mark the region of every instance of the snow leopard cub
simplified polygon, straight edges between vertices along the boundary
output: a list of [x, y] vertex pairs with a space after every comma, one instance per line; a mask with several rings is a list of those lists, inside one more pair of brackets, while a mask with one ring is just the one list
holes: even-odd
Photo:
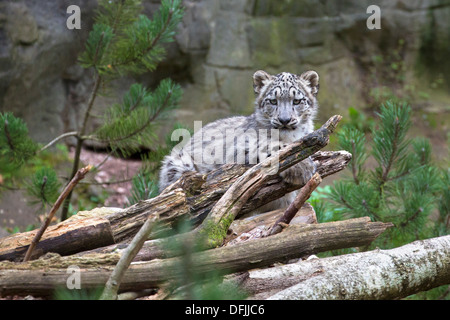
[[[261, 70], [254, 73], [253, 78], [253, 86], [256, 97], [254, 113], [249, 116], [238, 116], [217, 120], [199, 129], [189, 141], [183, 141], [186, 145], [174, 149], [171, 154], [164, 158], [160, 174], [160, 191], [177, 180], [184, 172], [191, 171], [202, 173], [207, 173], [226, 163], [239, 163], [254, 164], [261, 161], [261, 142], [277, 136], [276, 149], [291, 143], [314, 130], [313, 122], [318, 110], [317, 94], [319, 87], [319, 75], [314, 71], [308, 71], [298, 75], [285, 72], [273, 76]], [[312, 159], [308, 158], [280, 174], [287, 182], [307, 182], [316, 170]], [[277, 200], [266, 205], [257, 211], [262, 212], [288, 206], [298, 192], [294, 191]], [[265, 146], [266, 156], [270, 155], [272, 148]]]

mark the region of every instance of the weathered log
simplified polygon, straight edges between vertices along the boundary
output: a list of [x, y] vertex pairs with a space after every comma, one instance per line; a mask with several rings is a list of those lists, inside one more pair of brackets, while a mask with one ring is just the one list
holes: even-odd
[[[276, 210], [240, 219], [234, 220], [229, 229], [224, 245], [234, 244], [243, 240], [258, 238], [263, 236], [285, 212], [285, 209], [278, 209]], [[298, 211], [295, 216], [291, 221], [291, 225], [302, 224], [318, 224], [316, 214], [313, 208], [309, 203], [305, 203]]]
[[355, 300], [370, 299], [399, 299], [423, 291], [429, 290], [438, 286], [450, 284], [450, 235], [418, 241], [396, 248], [388, 250], [377, 250], [308, 261], [299, 263], [294, 273], [298, 275], [309, 275], [303, 281], [273, 295], [268, 299], [280, 299], [284, 300], [291, 299], [340, 299], [351, 299]]
[[[208, 174], [205, 182], [198, 191], [199, 194], [188, 197], [188, 202], [191, 208], [191, 215], [201, 222], [211, 210], [214, 204], [218, 201], [237, 179], [245, 173], [251, 166], [236, 164], [227, 164]], [[237, 216], [241, 216], [258, 208], [293, 191], [300, 189], [304, 184], [293, 184], [285, 182], [279, 175], [273, 175], [242, 207]], [[346, 151], [318, 151], [311, 156], [322, 179], [345, 169], [351, 158], [351, 154]]]
[[[111, 244], [114, 241], [109, 221], [100, 217], [98, 218], [91, 218], [80, 220], [67, 220], [59, 224], [49, 227], [42, 237], [32, 254], [31, 259], [36, 258], [47, 252], [56, 252], [67, 255]], [[38, 230], [27, 232], [19, 233], [0, 239], [0, 260], [21, 261], [23, 258], [32, 240], [35, 236]]]
[[[262, 231], [267, 231], [273, 224], [283, 213], [285, 209], [280, 209], [239, 220], [232, 221], [228, 234], [224, 241], [224, 245], [231, 244], [244, 240], [259, 238], [262, 234], [257, 235], [258, 229]], [[146, 241], [141, 249], [135, 258], [135, 261], [147, 261], [155, 259], [168, 258], [181, 254], [180, 250], [182, 242], [186, 241], [186, 236], [183, 234], [169, 238], [165, 238]], [[317, 223], [314, 210], [311, 205], [306, 204], [296, 215], [294, 224], [302, 224]], [[112, 246], [93, 251], [101, 253], [114, 252], [118, 250], [123, 250], [123, 245]], [[196, 241], [192, 239], [188, 241]], [[240, 237], [240, 239], [235, 238]]]
[[[273, 236], [252, 241], [246, 241], [235, 245], [194, 253], [191, 258], [195, 271], [200, 273], [215, 270], [220, 270], [225, 273], [232, 273], [270, 265], [276, 262], [327, 250], [366, 245], [370, 243], [390, 225], [379, 222], [373, 222], [367, 217], [343, 221], [309, 225], [301, 225], [289, 226], [282, 232]], [[80, 267], [81, 288], [92, 288], [104, 285], [112, 272], [114, 266], [104, 266], [100, 268], [98, 264], [99, 259], [89, 260], [94, 264], [91, 268], [86, 257], [56, 257], [45, 260], [41, 259], [21, 264], [7, 261], [0, 262], [0, 295], [23, 294], [48, 295], [58, 286], [65, 287], [69, 275], [66, 268], [70, 265], [76, 265]], [[132, 263], [130, 267], [125, 274], [119, 291], [139, 290], [158, 286], [167, 281], [180, 278], [180, 257], [166, 259]], [[111, 257], [117, 257], [117, 254], [102, 255], [106, 261]]]
[[[230, 226], [228, 234], [224, 242], [224, 245], [230, 242], [235, 243], [235, 239], [239, 236], [241, 239], [246, 238], [256, 238], [252, 235], [246, 234], [255, 229], [260, 228], [267, 231], [272, 224], [283, 214], [284, 209], [276, 210], [236, 220]], [[183, 235], [167, 238], [155, 239], [146, 241], [141, 249], [135, 257], [134, 261], [147, 261], [159, 258], [168, 258], [181, 254], [177, 250], [173, 243], [181, 243], [183, 240]], [[317, 223], [315, 212], [310, 204], [305, 204], [297, 214], [294, 220], [293, 224], [305, 223], [303, 224]], [[125, 243], [120, 243], [78, 253], [81, 256], [94, 254], [105, 254], [124, 251], [127, 246]]]

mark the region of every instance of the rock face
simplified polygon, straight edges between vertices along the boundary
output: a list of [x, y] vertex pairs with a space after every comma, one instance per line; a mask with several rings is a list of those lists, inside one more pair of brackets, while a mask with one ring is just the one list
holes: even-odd
[[[83, 96], [87, 88], [83, 88], [83, 84], [86, 80], [85, 72], [76, 66], [76, 60], [88, 33], [88, 25], [76, 33], [66, 28], [66, 9], [73, 1], [8, 1], [0, 3], [0, 111], [12, 111], [16, 115], [21, 117], [27, 122], [30, 132], [36, 141], [45, 142], [66, 130], [68, 123], [77, 112], [76, 105], [71, 104], [72, 95]], [[92, 22], [92, 1], [78, 1], [85, 8], [86, 14], [82, 18]]]
[[[428, 89], [439, 89], [446, 92], [438, 103], [449, 105], [450, 69], [450, 0], [387, 0], [375, 1], [381, 10], [381, 30], [369, 30], [365, 24], [371, 13], [365, 12], [374, 1], [350, 0], [346, 1], [280, 0], [184, 0], [186, 12], [175, 42], [168, 46], [168, 57], [155, 72], [141, 76], [137, 80], [153, 87], [160, 79], [170, 76], [184, 87], [184, 95], [176, 117], [191, 127], [194, 120], [209, 121], [232, 114], [251, 114], [253, 106], [252, 74], [260, 68], [273, 73], [284, 71], [299, 73], [309, 69], [315, 69], [321, 75], [319, 100], [324, 119], [351, 106], [358, 108], [375, 101], [383, 94], [393, 94], [398, 89], [420, 90], [429, 96]], [[28, 1], [8, 1], [0, 3], [0, 111], [12, 111], [26, 121], [36, 141], [46, 142], [60, 133], [76, 128], [91, 86], [91, 74], [76, 65], [77, 56], [82, 50], [93, 21], [95, 2], [86, 0]], [[67, 7], [76, 3], [81, 8], [82, 30], [66, 29]], [[144, 12], [150, 16], [159, 5], [159, 0], [144, 1]], [[127, 83], [135, 80], [129, 79], [116, 83], [118, 95], [128, 87]], [[97, 102], [105, 107], [111, 102], [103, 97]], [[384, 89], [379, 91], [373, 89], [374, 85]]]

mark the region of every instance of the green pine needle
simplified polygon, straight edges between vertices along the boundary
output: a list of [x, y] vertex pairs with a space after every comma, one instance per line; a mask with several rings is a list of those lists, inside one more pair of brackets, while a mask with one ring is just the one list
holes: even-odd
[[90, 33], [87, 40], [86, 45], [86, 49], [79, 58], [79, 62], [84, 68], [88, 68], [92, 67], [96, 68], [99, 73], [102, 73], [108, 70], [109, 61], [108, 56], [107, 50], [110, 43], [114, 36], [112, 28], [107, 25], [101, 24], [94, 24], [93, 29]]
[[137, 175], [133, 177], [132, 184], [131, 195], [128, 199], [128, 206], [132, 205], [139, 202], [140, 200], [149, 199], [154, 197], [158, 195], [158, 184], [151, 179], [149, 175], [141, 171]]
[[122, 103], [113, 105], [108, 111], [104, 120], [104, 124], [97, 130], [96, 134], [99, 139], [107, 142], [114, 148], [125, 154], [137, 151], [144, 145], [149, 145], [155, 141], [155, 127], [163, 120], [169, 116], [174, 109], [178, 107], [178, 103], [181, 96], [181, 87], [167, 79], [162, 81], [156, 89], [152, 92], [147, 91], [141, 84], [133, 84], [124, 96]]
[[[402, 245], [406, 243], [436, 235], [448, 233], [448, 200], [449, 196], [448, 179], [444, 182], [446, 173], [434, 167], [431, 160], [431, 145], [426, 138], [407, 139], [407, 134], [411, 124], [410, 118], [411, 108], [405, 104], [395, 102], [387, 102], [381, 108], [378, 118], [377, 125], [372, 131], [373, 141], [367, 146], [364, 134], [353, 126], [345, 127], [338, 135], [339, 146], [353, 154], [353, 158], [348, 168], [352, 173], [353, 179], [343, 179], [334, 183], [327, 195], [331, 201], [323, 211], [331, 210], [338, 216], [347, 218], [368, 216], [374, 221], [390, 222], [395, 225], [382, 234], [372, 245], [387, 248]], [[362, 174], [364, 169], [369, 170], [366, 162], [369, 154], [366, 148], [370, 151], [376, 161], [375, 167], [370, 169], [370, 174]], [[430, 215], [438, 209], [440, 214], [436, 221], [429, 219]]]
[[23, 120], [15, 117], [12, 113], [0, 113], [0, 172], [10, 172], [16, 170], [21, 166], [35, 154], [38, 148], [37, 144], [34, 143], [29, 136], [27, 126]]
[[400, 166], [405, 159], [407, 148], [409, 144], [409, 140], [405, 138], [408, 131], [411, 125], [410, 116], [411, 108], [405, 104], [398, 104], [388, 101], [387, 103], [381, 106], [381, 111], [378, 115], [380, 119], [380, 126], [373, 131], [373, 141], [374, 141], [372, 154], [378, 163], [383, 169], [382, 178], [385, 182], [389, 178], [389, 174], [396, 166]]

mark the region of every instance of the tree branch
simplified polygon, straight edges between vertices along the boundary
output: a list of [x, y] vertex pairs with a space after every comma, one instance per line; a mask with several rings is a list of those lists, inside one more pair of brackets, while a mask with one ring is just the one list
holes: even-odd
[[311, 179], [307, 183], [300, 191], [295, 199], [289, 206], [281, 217], [274, 224], [269, 232], [269, 235], [273, 235], [277, 233], [281, 232], [284, 226], [282, 225], [288, 225], [293, 218], [303, 205], [308, 199], [313, 191], [317, 188], [317, 186], [321, 183], [322, 179], [318, 173], [315, 173]]
[[135, 236], [127, 248], [122, 254], [120, 259], [113, 271], [106, 284], [102, 294], [100, 298], [102, 300], [116, 300], [118, 291], [119, 288], [124, 275], [130, 264], [136, 255], [142, 247], [143, 244], [147, 239], [149, 235], [156, 223], [158, 217], [149, 217], [139, 231]]
[[[243, 175], [239, 177], [215, 205], [207, 217], [199, 228], [198, 232], [205, 232], [209, 235], [213, 236], [209, 228], [213, 225], [214, 238], [208, 236], [208, 241], [210, 246], [216, 246], [222, 243], [223, 239], [220, 235], [224, 235], [230, 224], [238, 214], [245, 203], [260, 190], [263, 185], [273, 177], [276, 173], [280, 173], [310, 156], [328, 144], [330, 135], [335, 129], [337, 125], [342, 118], [340, 115], [335, 115], [328, 120], [321, 128], [303, 137], [297, 141], [285, 147], [275, 154], [246, 171]], [[217, 232], [219, 227], [223, 232]]]
[[60, 195], [51, 209], [46, 219], [41, 227], [33, 239], [26, 253], [23, 261], [25, 262], [30, 259], [34, 249], [40, 240], [45, 231], [49, 225], [53, 217], [69, 193], [70, 193], [80, 180], [82, 180], [85, 176], [90, 170], [92, 166], [88, 166], [77, 171], [77, 172], [73, 178]]
[[60, 135], [51, 141], [46, 145], [40, 149], [40, 153], [41, 152], [50, 147], [54, 144], [60, 140], [61, 140], [67, 137], [74, 136], [78, 136], [78, 131], [71, 131], [73, 132], [68, 132]]

